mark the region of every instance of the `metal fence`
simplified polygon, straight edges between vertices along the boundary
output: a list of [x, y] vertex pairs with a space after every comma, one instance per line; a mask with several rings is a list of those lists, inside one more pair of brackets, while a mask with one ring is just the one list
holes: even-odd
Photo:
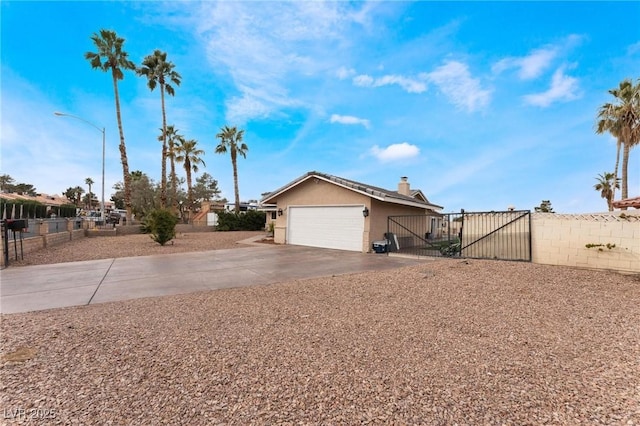
[[531, 261], [531, 218], [530, 211], [470, 212], [461, 211], [461, 213], [438, 214], [414, 216], [389, 216], [388, 221], [388, 230], [386, 236], [390, 243], [390, 251], [423, 256], [452, 257]]

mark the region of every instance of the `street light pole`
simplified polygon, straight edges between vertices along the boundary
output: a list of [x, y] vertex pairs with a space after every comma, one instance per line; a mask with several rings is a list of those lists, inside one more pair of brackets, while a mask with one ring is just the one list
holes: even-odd
[[59, 116], [64, 116], [74, 118], [84, 122], [100, 131], [102, 134], [102, 175], [101, 198], [101, 217], [104, 225], [105, 215], [105, 164], [105, 154], [106, 136], [106, 132], [105, 127], [101, 128], [94, 124], [80, 117], [73, 115], [65, 113], [58, 112], [54, 112], [54, 115]]

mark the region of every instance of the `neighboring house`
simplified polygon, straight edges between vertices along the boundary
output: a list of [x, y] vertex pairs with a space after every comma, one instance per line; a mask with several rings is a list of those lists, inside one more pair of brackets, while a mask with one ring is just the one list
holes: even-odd
[[39, 194], [35, 196], [25, 195], [16, 193], [12, 193], [0, 192], [0, 198], [7, 200], [7, 202], [18, 201], [33, 201], [38, 202], [45, 205], [49, 207], [58, 207], [65, 204], [72, 204], [66, 197], [57, 195]]
[[[258, 204], [253, 202], [240, 202], [240, 206], [239, 211], [241, 212], [245, 212], [249, 210], [258, 210]], [[229, 202], [224, 204], [224, 210], [228, 212], [232, 212], [235, 211], [235, 203], [233, 202]]]
[[636, 197], [632, 198], [629, 198], [616, 201], [612, 202], [613, 207], [620, 209], [621, 208], [627, 208], [632, 207], [630, 208], [640, 209], [640, 197]]
[[274, 236], [275, 243], [300, 245], [357, 251], [369, 252], [374, 241], [383, 240], [387, 229], [388, 216], [399, 215], [419, 215], [434, 214], [442, 210], [441, 206], [430, 203], [424, 194], [418, 190], [411, 190], [406, 177], [402, 177], [397, 191], [393, 191], [318, 172], [310, 172], [267, 195], [261, 200], [261, 205], [275, 205], [277, 214]]

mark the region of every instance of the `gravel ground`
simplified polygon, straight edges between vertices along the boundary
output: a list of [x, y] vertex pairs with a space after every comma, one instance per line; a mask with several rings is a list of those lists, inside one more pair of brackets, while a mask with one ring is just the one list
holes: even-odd
[[551, 424], [640, 424], [640, 279], [636, 276], [514, 262], [441, 259], [392, 271], [353, 274], [259, 286], [2, 316], [0, 398], [5, 424], [22, 423], [33, 417], [37, 424], [259, 424], [483, 424], [528, 425]]
[[100, 237], [84, 238], [53, 246], [46, 249], [24, 254], [24, 260], [10, 260], [10, 266], [21, 266], [60, 263], [84, 260], [91, 260], [159, 254], [181, 253], [188, 252], [247, 247], [243, 245], [237, 245], [238, 241], [266, 234], [263, 232], [245, 231], [237, 232], [214, 232], [178, 233], [175, 239], [163, 246], [154, 242], [148, 234], [139, 234], [108, 237]]

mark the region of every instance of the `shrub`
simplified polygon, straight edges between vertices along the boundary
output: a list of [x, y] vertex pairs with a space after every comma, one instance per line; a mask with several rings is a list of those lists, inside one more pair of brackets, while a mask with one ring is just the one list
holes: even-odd
[[151, 234], [151, 238], [156, 242], [163, 246], [175, 237], [176, 233], [175, 228], [179, 220], [177, 216], [169, 210], [163, 209], [156, 209], [158, 210], [153, 210], [146, 215], [141, 227], [142, 232]]
[[233, 212], [218, 212], [218, 220], [217, 231], [257, 231], [264, 230], [266, 218], [266, 213], [254, 210], [249, 210], [249, 211], [237, 213]]

